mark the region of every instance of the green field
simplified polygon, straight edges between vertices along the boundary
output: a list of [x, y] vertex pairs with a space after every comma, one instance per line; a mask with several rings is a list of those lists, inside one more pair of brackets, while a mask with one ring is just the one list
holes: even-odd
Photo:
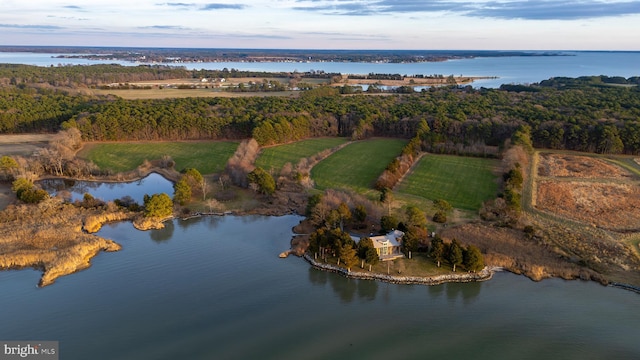
[[378, 177], [392, 160], [400, 154], [407, 141], [400, 139], [373, 139], [350, 144], [330, 156], [316, 165], [311, 172], [312, 177], [318, 189], [337, 188], [351, 188], [361, 192], [371, 190]]
[[78, 155], [82, 158], [93, 161], [101, 169], [116, 172], [123, 172], [133, 170], [142, 164], [144, 160], [152, 160], [159, 159], [165, 154], [171, 156], [176, 163], [175, 168], [180, 171], [185, 168], [195, 168], [204, 174], [221, 172], [224, 168], [228, 159], [232, 156], [239, 144], [235, 142], [217, 142], [149, 142], [133, 143], [129, 142], [113, 143], [102, 143], [88, 144]]
[[420, 161], [413, 170], [396, 188], [397, 192], [423, 197], [431, 200], [442, 199], [446, 200], [456, 208], [475, 211], [479, 209], [483, 201], [496, 197], [498, 188], [494, 171], [499, 164], [499, 160], [456, 156], [427, 154]]
[[273, 170], [277, 172], [287, 163], [291, 163], [294, 166], [303, 158], [309, 157], [322, 151], [328, 149], [341, 145], [348, 141], [346, 138], [314, 138], [293, 143], [264, 148], [256, 161], [256, 165], [268, 171]]

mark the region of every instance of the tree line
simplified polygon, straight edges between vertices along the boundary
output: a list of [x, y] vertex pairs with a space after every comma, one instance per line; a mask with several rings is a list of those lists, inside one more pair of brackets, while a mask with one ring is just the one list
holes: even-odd
[[500, 146], [524, 126], [529, 127], [528, 136], [533, 147], [604, 153], [640, 154], [640, 87], [632, 86], [596, 86], [589, 82], [565, 87], [557, 84], [562, 80], [554, 79], [552, 85], [544, 83], [527, 87], [530, 91], [497, 89], [449, 88], [435, 88], [419, 93], [383, 96], [352, 95], [341, 97], [339, 88], [321, 87], [302, 92], [299, 97], [264, 97], [125, 100], [111, 96], [104, 97], [72, 94], [66, 92], [40, 88], [10, 86], [0, 89], [0, 133], [48, 132], [72, 128], [80, 129], [84, 140], [134, 140], [235, 139], [255, 137], [260, 145], [274, 144], [319, 136], [344, 136], [359, 139], [371, 136], [383, 136], [413, 138], [423, 127], [430, 129], [420, 137], [422, 150], [443, 153], [492, 156], [490, 148]]

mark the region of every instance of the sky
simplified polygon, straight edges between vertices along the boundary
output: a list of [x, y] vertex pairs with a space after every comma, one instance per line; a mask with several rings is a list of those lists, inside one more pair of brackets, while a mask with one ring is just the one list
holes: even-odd
[[490, 50], [640, 50], [640, 0], [567, 0], [341, 0], [106, 0], [0, 0], [0, 45], [92, 46], [308, 49], [411, 49], [434, 50], [457, 49]]

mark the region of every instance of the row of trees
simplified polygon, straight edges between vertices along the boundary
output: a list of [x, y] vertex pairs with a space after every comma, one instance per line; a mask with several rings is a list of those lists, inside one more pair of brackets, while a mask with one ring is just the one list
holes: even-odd
[[420, 139], [422, 149], [439, 152], [454, 152], [485, 153], [488, 146], [500, 146], [524, 125], [528, 126], [531, 145], [538, 147], [606, 153], [640, 153], [640, 91], [638, 87], [605, 87], [583, 84], [569, 87], [538, 85], [527, 87], [536, 91], [513, 91], [497, 89], [441, 88], [409, 95], [380, 97], [363, 95], [340, 96], [339, 89], [325, 87], [306, 91], [296, 98], [276, 97], [207, 98], [130, 100], [69, 94], [44, 89], [9, 87], [0, 89], [0, 133], [51, 131], [63, 128], [78, 128], [85, 140], [214, 139], [255, 137], [262, 144], [274, 144], [307, 137], [326, 136], [346, 136], [360, 138], [375, 136], [414, 137], [426, 122], [430, 131]]
[[[376, 181], [375, 186], [376, 189], [381, 190], [386, 188], [389, 189], [393, 188], [408, 171], [417, 159], [421, 150], [421, 141], [419, 136], [415, 136], [408, 144], [404, 146], [400, 155], [392, 160], [387, 166], [383, 172]], [[425, 121], [425, 126], [427, 126]]]
[[452, 269], [455, 273], [457, 267], [461, 266], [468, 271], [478, 271], [484, 268], [484, 259], [480, 250], [475, 245], [462, 246], [455, 238], [451, 242], [445, 243], [439, 236], [435, 236], [431, 242], [431, 246], [430, 253], [432, 257], [437, 263], [438, 267], [440, 267], [442, 262], [446, 260], [452, 267]]
[[124, 66], [116, 64], [74, 65], [45, 67], [15, 64], [0, 64], [0, 85], [15, 85], [13, 86], [44, 84], [53, 86], [74, 87], [85, 87], [98, 86], [103, 84], [120, 83], [139, 81], [159, 80], [191, 77], [191, 72], [182, 67], [173, 67], [157, 65]]

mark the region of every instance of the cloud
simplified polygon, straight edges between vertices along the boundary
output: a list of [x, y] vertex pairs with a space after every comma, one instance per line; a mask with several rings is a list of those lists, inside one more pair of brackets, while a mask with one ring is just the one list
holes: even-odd
[[569, 20], [594, 18], [640, 14], [640, 1], [605, 2], [601, 1], [551, 1], [547, 0], [539, 1], [531, 1], [495, 2], [489, 2], [482, 7], [471, 11], [468, 15], [479, 17], [486, 17], [508, 19], [551, 20]]
[[640, 0], [616, 1], [580, 0], [561, 1], [555, 0], [476, 1], [454, 1], [446, 0], [442, 1], [406, 0], [368, 0], [363, 1], [351, 0], [298, 0], [297, 2], [300, 6], [293, 7], [294, 10], [318, 12], [326, 14], [356, 16], [379, 14], [421, 13], [445, 12], [470, 17], [511, 19], [544, 20], [571, 20], [640, 14]]
[[174, 7], [181, 8], [185, 8], [196, 7], [196, 4], [192, 3], [184, 3], [176, 2], [173, 2], [169, 3], [161, 3], [156, 5]]
[[382, 40], [386, 41], [391, 39], [389, 36], [376, 34], [359, 34], [351, 33], [335, 32], [313, 31], [308, 31], [304, 32], [300, 32], [299, 35], [307, 35], [315, 37], [318, 36], [323, 37], [330, 40], [338, 40], [361, 41], [377, 40], [376, 41]]
[[47, 15], [47, 18], [59, 19], [68, 20], [87, 21], [90, 19], [88, 18], [83, 18], [71, 16], [63, 16], [51, 15]]
[[316, 0], [299, 0], [298, 2], [303, 4], [306, 6], [301, 6], [293, 7], [293, 10], [308, 11], [319, 12], [334, 15], [341, 15], [358, 16], [371, 15], [380, 12], [376, 5], [377, 1], [359, 1], [341, 0], [329, 2], [325, 2]]
[[6, 28], [27, 29], [32, 29], [47, 30], [51, 30], [64, 29], [64, 27], [57, 26], [51, 25], [41, 25], [21, 24], [0, 24], [0, 28]]
[[289, 40], [293, 38], [285, 35], [279, 35], [257, 34], [241, 34], [229, 33], [227, 34], [214, 34], [214, 36], [224, 37], [228, 38], [247, 39], [251, 40], [252, 39], [266, 39], [285, 40]]
[[151, 29], [170, 30], [189, 30], [189, 28], [184, 27], [180, 26], [168, 25], [152, 25], [154, 26], [149, 26], [137, 27], [140, 29]]
[[244, 9], [246, 6], [242, 4], [234, 4], [214, 3], [210, 3], [204, 5], [199, 8], [202, 10], [215, 10], [232, 9], [241, 10], [239, 9]]
[[67, 5], [62, 7], [66, 9], [79, 10], [83, 10], [83, 8], [79, 6], [75, 5]]

